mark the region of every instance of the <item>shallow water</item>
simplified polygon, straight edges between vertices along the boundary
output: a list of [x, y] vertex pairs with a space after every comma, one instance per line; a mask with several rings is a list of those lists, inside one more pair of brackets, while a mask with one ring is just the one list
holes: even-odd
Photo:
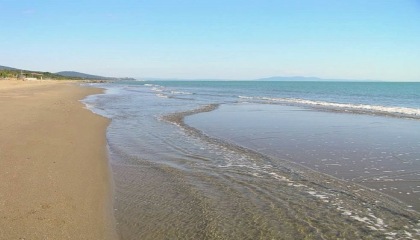
[[323, 112], [297, 107], [260, 104], [245, 104], [225, 105], [213, 112], [198, 114], [187, 118], [186, 123], [214, 137], [223, 139], [273, 157], [290, 161], [341, 179], [358, 183], [385, 193], [402, 200], [416, 210], [420, 212], [420, 124], [417, 120], [355, 114], [346, 114], [330, 112]]
[[[100, 85], [108, 89], [107, 94], [91, 97], [85, 100], [90, 109], [112, 119], [107, 135], [115, 184], [115, 213], [118, 229], [122, 239], [333, 239], [341, 238], [354, 239], [419, 238], [419, 214], [397, 200], [388, 197], [380, 192], [358, 185], [363, 181], [353, 180], [354, 176], [346, 175], [342, 181], [339, 175], [334, 176], [333, 165], [326, 165], [331, 176], [322, 174], [323, 168], [310, 170], [323, 154], [343, 154], [337, 157], [339, 164], [344, 164], [347, 151], [340, 151], [340, 137], [347, 132], [354, 138], [344, 138], [349, 141], [363, 138], [353, 131], [358, 126], [351, 118], [357, 116], [346, 114], [337, 114], [334, 119], [345, 119], [336, 127], [337, 135], [329, 134], [329, 125], [322, 125], [322, 114], [334, 114], [294, 107], [290, 109], [278, 105], [279, 110], [269, 109], [271, 105], [238, 103], [238, 98], [225, 95], [191, 93], [191, 89], [165, 89], [155, 86], [147, 86], [132, 83]], [[311, 124], [315, 124], [318, 115], [319, 127], [300, 135], [305, 123], [296, 121], [293, 111], [297, 114], [310, 114]], [[264, 123], [257, 118], [266, 114], [273, 117], [265, 118], [282, 122], [275, 125]], [[311, 164], [290, 161], [296, 156], [300, 156]], [[360, 144], [358, 149], [363, 150], [364, 144], [360, 142], [341, 149], [346, 150]], [[256, 137], [266, 126], [266, 140]], [[272, 113], [279, 111], [275, 116], [289, 116], [277, 120]], [[319, 140], [332, 141], [333, 145], [323, 143]], [[276, 126], [287, 126], [287, 128], [276, 130]], [[274, 148], [272, 144], [279, 144], [282, 148]], [[311, 140], [300, 142], [299, 137]], [[344, 123], [355, 123], [346, 127]], [[315, 146], [313, 153], [308, 149]], [[251, 122], [246, 116], [254, 118]], [[369, 120], [373, 116], [364, 116]], [[363, 168], [352, 166], [356, 170]], [[301, 146], [294, 146], [298, 141]], [[219, 93], [224, 91], [210, 90]], [[280, 113], [286, 111], [286, 115]]]

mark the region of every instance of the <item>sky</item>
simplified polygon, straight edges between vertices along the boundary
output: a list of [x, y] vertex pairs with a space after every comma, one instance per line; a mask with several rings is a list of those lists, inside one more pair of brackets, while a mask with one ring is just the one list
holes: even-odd
[[334, 79], [409, 81], [420, 81], [420, 0], [354, 0], [350, 1], [328, 0], [302, 0], [298, 1], [266, 0], [128, 0], [124, 1], [96, 0], [0, 0], [0, 65], [32, 70], [53, 72], [69, 70], [106, 76], [205, 79], [251, 79], [275, 76], [309, 76]]

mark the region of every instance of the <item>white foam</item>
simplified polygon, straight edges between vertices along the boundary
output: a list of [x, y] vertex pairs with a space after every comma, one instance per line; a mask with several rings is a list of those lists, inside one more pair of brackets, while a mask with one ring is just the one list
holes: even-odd
[[162, 88], [154, 87], [153, 86], [152, 91], [159, 92], [163, 92], [163, 89]]
[[238, 96], [238, 98], [243, 99], [253, 99], [253, 97], [242, 96]]
[[238, 96], [238, 98], [245, 99], [264, 100], [262, 101], [274, 102], [295, 104], [299, 104], [329, 108], [332, 108], [346, 110], [353, 110], [358, 111], [373, 112], [387, 114], [398, 114], [412, 116], [420, 116], [420, 109], [404, 107], [371, 105], [363, 104], [338, 103], [322, 101], [309, 100], [305, 99], [293, 98], [280, 98], [260, 97], [256, 97]]
[[171, 94], [188, 95], [192, 95], [192, 93], [183, 91], [171, 91]]

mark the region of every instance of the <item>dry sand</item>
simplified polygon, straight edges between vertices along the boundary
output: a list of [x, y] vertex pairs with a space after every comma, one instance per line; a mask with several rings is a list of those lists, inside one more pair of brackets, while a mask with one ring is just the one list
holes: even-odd
[[0, 80], [0, 239], [116, 239], [116, 234], [112, 214], [110, 174], [107, 157], [105, 131], [109, 120], [89, 112], [79, 100], [87, 95], [100, 92], [102, 90], [80, 87], [73, 83], [54, 81], [32, 81]]

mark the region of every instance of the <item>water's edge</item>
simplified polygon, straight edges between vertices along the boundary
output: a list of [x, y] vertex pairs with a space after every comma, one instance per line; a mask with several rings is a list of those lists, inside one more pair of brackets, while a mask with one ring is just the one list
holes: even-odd
[[[338, 206], [337, 209], [342, 215], [364, 223], [371, 223], [370, 229], [385, 231], [387, 227], [393, 227], [382, 222], [391, 219], [404, 222], [412, 227], [413, 232], [403, 232], [401, 236], [409, 238], [420, 233], [419, 226], [420, 213], [408, 207], [408, 205], [397, 199], [384, 193], [378, 191], [353, 182], [349, 182], [324, 173], [319, 172], [289, 160], [275, 158], [276, 162], [282, 161], [282, 172], [287, 174], [286, 178], [280, 176], [280, 180], [289, 181], [288, 179], [293, 179], [292, 183], [287, 185], [292, 188], [295, 187], [302, 189], [302, 185], [294, 183], [297, 182], [304, 182], [310, 185], [307, 189], [310, 195], [318, 198], [325, 202], [329, 202], [328, 197], [329, 193], [337, 193], [345, 198], [352, 199], [352, 204], [348, 206]], [[273, 156], [268, 156], [232, 142], [212, 137], [198, 129], [191, 126], [185, 123], [185, 118], [197, 114], [214, 111], [222, 104], [209, 104], [196, 109], [182, 112], [173, 113], [162, 117], [161, 119], [182, 128], [188, 134], [197, 137], [213, 144], [220, 144], [234, 151], [244, 152], [248, 155], [263, 159], [268, 162], [273, 163], [274, 161]], [[399, 233], [392, 232], [387, 235], [394, 237], [399, 236]], [[377, 216], [386, 216], [390, 219], [377, 217]], [[347, 201], [337, 201], [342, 203]]]

